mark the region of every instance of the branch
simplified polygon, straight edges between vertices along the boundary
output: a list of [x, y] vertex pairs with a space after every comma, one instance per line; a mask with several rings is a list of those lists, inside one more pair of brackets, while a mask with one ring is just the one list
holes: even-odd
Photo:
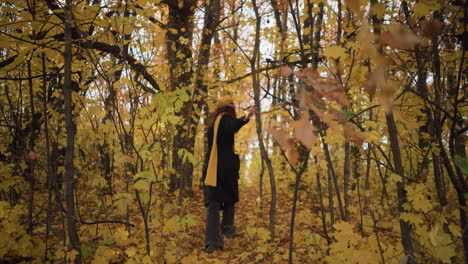
[[278, 66], [273, 65], [271, 66], [266, 66], [268, 67], [258, 69], [253, 72], [248, 73], [236, 78], [228, 80], [222, 81], [227, 84], [228, 84], [236, 82], [248, 77], [252, 75], [252, 74], [256, 74], [262, 72], [273, 69], [278, 68]]
[[17, 57], [19, 55], [15, 55], [1, 62], [0, 63], [0, 69], [5, 67], [12, 63], [13, 63], [13, 62]]
[[147, 70], [147, 68], [142, 64], [138, 62], [135, 58], [128, 54], [123, 52], [121, 48], [117, 46], [101, 42], [98, 42], [90, 40], [81, 41], [77, 43], [83, 47], [97, 50], [108, 53], [112, 55], [117, 58], [124, 60], [129, 64], [132, 70], [133, 70], [139, 75], [143, 76], [143, 78], [149, 82], [154, 89], [148, 91], [154, 94], [154, 93], [160, 90], [159, 84]]
[[105, 220], [92, 222], [88, 222], [80, 220], [81, 221], [77, 221], [81, 224], [90, 225], [98, 224], [109, 223], [114, 223], [127, 225], [133, 227], [135, 227], [135, 225], [128, 222], [117, 220]]

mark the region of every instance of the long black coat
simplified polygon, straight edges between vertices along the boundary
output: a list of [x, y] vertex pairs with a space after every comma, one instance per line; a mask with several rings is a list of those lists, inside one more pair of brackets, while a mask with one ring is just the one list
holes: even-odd
[[[249, 121], [244, 121], [244, 117], [235, 119], [225, 114], [221, 119], [219, 124], [217, 138], [218, 159], [217, 178], [217, 187], [208, 186], [204, 186], [205, 205], [206, 204], [211, 201], [220, 202], [238, 202], [239, 200], [238, 184], [240, 161], [239, 156], [233, 152], [234, 142], [234, 134], [244, 125]], [[213, 142], [213, 126], [208, 131], [208, 145], [203, 171], [202, 182], [204, 182], [206, 176], [209, 159]]]

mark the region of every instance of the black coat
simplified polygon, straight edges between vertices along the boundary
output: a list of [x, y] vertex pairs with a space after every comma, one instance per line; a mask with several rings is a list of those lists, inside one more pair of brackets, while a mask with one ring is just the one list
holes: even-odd
[[[205, 205], [210, 201], [221, 202], [238, 202], [239, 200], [238, 184], [240, 161], [238, 155], [234, 153], [234, 134], [244, 125], [249, 121], [244, 121], [244, 117], [235, 119], [224, 114], [220, 121], [218, 129], [217, 141], [218, 157], [217, 180], [217, 187], [208, 186], [204, 186]], [[208, 129], [208, 145], [203, 170], [202, 183], [205, 179], [210, 155], [213, 142], [213, 127]]]

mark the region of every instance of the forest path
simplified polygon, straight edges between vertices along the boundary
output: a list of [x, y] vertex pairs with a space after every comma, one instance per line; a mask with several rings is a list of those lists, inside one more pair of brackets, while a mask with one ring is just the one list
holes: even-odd
[[[220, 251], [216, 251], [211, 254], [204, 252], [206, 210], [204, 205], [202, 192], [197, 192], [195, 201], [189, 213], [196, 215], [198, 225], [192, 234], [196, 242], [193, 246], [192, 252], [187, 256], [182, 259], [182, 263], [239, 263], [239, 261], [248, 260], [244, 258], [252, 254], [254, 250], [253, 239], [256, 233], [250, 234], [251, 228], [259, 225], [264, 222], [259, 219], [257, 198], [259, 190], [254, 187], [240, 187], [240, 202], [236, 204], [235, 215], [236, 236], [233, 238], [224, 237], [224, 249]], [[222, 211], [220, 215], [222, 220]]]
[[[228, 238], [224, 237], [224, 249], [210, 254], [204, 252], [205, 232], [205, 224], [206, 214], [201, 191], [197, 194], [188, 213], [196, 215], [197, 225], [193, 230], [189, 232], [191, 246], [192, 250], [189, 252], [181, 252], [184, 256], [181, 260], [181, 264], [198, 263], [287, 263], [289, 242], [289, 225], [284, 224], [290, 222], [291, 200], [279, 197], [278, 201], [276, 219], [276, 235], [274, 243], [269, 243], [270, 233], [268, 228], [269, 208], [269, 201], [263, 200], [263, 213], [259, 215], [260, 207], [260, 201], [258, 198], [258, 188], [254, 187], [246, 187], [240, 186], [240, 202], [236, 204], [235, 218], [236, 234], [235, 238]], [[182, 245], [187, 250], [189, 251], [190, 245]], [[307, 226], [308, 229], [314, 229], [318, 226]], [[303, 241], [304, 237], [296, 238]], [[301, 225], [301, 220], [297, 223]]]

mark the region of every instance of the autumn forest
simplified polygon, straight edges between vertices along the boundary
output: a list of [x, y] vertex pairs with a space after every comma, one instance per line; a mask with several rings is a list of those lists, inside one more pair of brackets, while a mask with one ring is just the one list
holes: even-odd
[[[119, 0], [0, 0], [0, 263], [250, 263], [468, 263], [468, 222], [467, 97], [468, 3], [461, 0]], [[239, 118], [255, 106], [257, 110], [249, 123], [235, 135], [235, 151], [240, 157], [239, 200], [235, 213], [236, 237], [224, 239], [224, 249], [210, 254], [204, 251], [206, 210], [203, 202], [202, 171], [207, 150], [207, 120], [221, 97], [232, 96]]]

